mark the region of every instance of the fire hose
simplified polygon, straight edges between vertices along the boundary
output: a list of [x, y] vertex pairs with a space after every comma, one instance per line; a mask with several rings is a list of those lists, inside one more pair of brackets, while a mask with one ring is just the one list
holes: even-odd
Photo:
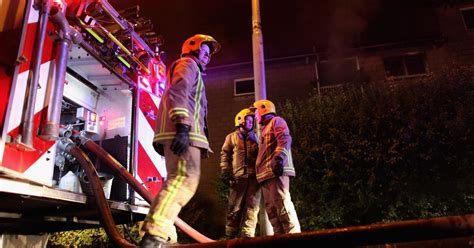
[[[153, 200], [153, 195], [142, 186], [122, 165], [102, 148], [93, 141], [85, 137], [81, 137], [81, 144], [87, 149], [96, 155], [100, 160], [104, 161], [106, 165], [124, 180], [129, 183], [136, 192], [146, 201], [151, 204]], [[194, 229], [185, 222], [178, 217], [175, 221], [175, 225], [192, 238], [201, 243], [207, 243], [215, 241], [203, 235]]]
[[129, 242], [121, 236], [117, 229], [106, 198], [99, 178], [95, 169], [92, 163], [88, 157], [81, 149], [74, 145], [69, 147], [69, 153], [75, 157], [80, 164], [84, 170], [86, 174], [89, 179], [92, 190], [95, 194], [95, 200], [99, 210], [100, 214], [101, 221], [107, 234], [111, 239], [114, 243], [120, 247], [137, 247]]

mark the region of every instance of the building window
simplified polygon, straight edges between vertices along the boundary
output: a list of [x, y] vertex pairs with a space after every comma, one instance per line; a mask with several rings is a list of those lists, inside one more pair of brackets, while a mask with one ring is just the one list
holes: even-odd
[[410, 76], [423, 75], [427, 73], [425, 58], [424, 53], [417, 53], [413, 54], [409, 54], [398, 56], [387, 57], [383, 59], [386, 77], [388, 78], [395, 77], [401, 77]]
[[340, 84], [349, 82], [353, 80], [355, 76], [359, 69], [359, 65], [357, 57], [350, 57], [352, 58], [347, 58], [335, 60], [322, 61], [317, 63], [317, 67], [318, 73], [319, 83], [321, 87]]
[[254, 94], [255, 91], [254, 86], [254, 79], [252, 78], [240, 78], [242, 79], [238, 79], [234, 80], [234, 95], [237, 96], [245, 95]]
[[461, 9], [461, 13], [465, 26], [466, 29], [469, 30], [473, 30], [474, 28], [474, 8], [467, 8], [465, 9]]

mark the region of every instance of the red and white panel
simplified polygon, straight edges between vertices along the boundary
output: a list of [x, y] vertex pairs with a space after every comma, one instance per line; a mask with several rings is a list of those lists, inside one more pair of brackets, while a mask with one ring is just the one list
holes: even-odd
[[159, 97], [145, 90], [140, 90], [140, 101], [139, 106], [137, 132], [138, 144], [137, 151], [138, 155], [137, 172], [138, 180], [142, 182], [145, 187], [154, 195], [158, 193], [163, 183], [164, 178], [166, 178], [166, 168], [164, 158], [155, 151], [152, 144], [154, 133], [154, 129], [156, 125], [158, 110], [160, 99]]
[[[4, 169], [11, 170], [21, 173], [27, 178], [47, 185], [51, 185], [54, 166], [54, 160], [56, 147], [54, 141], [45, 141], [34, 136], [33, 141], [34, 150], [26, 150], [15, 144], [15, 142], [6, 143], [0, 152], [1, 160], [0, 168]], [[38, 27], [38, 11], [34, 9], [31, 4], [26, 31], [21, 38], [25, 40], [22, 54], [28, 61], [21, 64], [15, 81], [11, 82], [10, 92], [8, 96], [8, 107], [5, 112], [4, 129], [1, 139], [11, 141], [18, 138], [21, 131], [22, 113], [23, 115], [26, 94], [28, 85], [28, 76], [31, 65], [34, 44], [36, 31]], [[47, 114], [47, 102], [45, 99], [47, 88], [48, 80], [54, 71], [54, 64], [55, 53], [53, 49], [53, 42], [50, 37], [46, 35], [43, 48], [43, 54], [41, 60], [39, 82], [34, 112], [34, 126], [33, 124], [34, 135], [36, 135], [42, 118]], [[48, 29], [47, 33], [54, 30], [52, 24], [48, 22]]]

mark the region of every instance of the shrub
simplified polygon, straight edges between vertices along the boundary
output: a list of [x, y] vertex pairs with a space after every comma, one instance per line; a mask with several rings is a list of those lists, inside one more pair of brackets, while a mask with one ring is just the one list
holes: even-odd
[[[111, 240], [109, 240], [105, 231], [103, 228], [93, 228], [91, 229], [75, 230], [52, 233], [49, 237], [47, 247], [53, 248], [56, 247], [91, 247], [98, 248], [115, 247]], [[138, 222], [129, 227], [126, 225], [118, 225], [117, 227], [119, 231], [125, 239], [132, 244], [138, 244], [139, 240], [140, 240], [139, 229], [141, 222]]]
[[399, 82], [391, 87], [383, 87], [373, 84], [365, 85], [363, 90], [348, 85], [340, 95], [320, 97], [314, 94], [304, 100], [287, 102], [278, 107], [280, 114], [287, 120], [293, 139], [292, 149], [297, 175], [292, 182], [291, 190], [303, 230], [313, 230], [376, 223], [398, 220], [473, 213], [474, 208], [474, 187], [471, 182], [474, 177], [474, 136], [473, 132], [474, 114], [474, 74], [471, 68], [451, 68], [437, 76], [422, 78], [413, 82]]

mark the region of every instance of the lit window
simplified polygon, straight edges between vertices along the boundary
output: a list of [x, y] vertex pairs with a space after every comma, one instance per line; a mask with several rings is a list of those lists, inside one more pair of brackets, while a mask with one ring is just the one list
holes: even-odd
[[404, 55], [387, 57], [383, 59], [386, 77], [390, 78], [391, 77], [400, 77], [418, 75], [423, 75], [427, 73], [425, 57], [424, 53], [417, 53], [413, 54], [408, 54]]
[[254, 82], [253, 78], [241, 78], [243, 79], [238, 79], [234, 80], [234, 95], [237, 96], [245, 95], [254, 94], [255, 91], [254, 86]]

